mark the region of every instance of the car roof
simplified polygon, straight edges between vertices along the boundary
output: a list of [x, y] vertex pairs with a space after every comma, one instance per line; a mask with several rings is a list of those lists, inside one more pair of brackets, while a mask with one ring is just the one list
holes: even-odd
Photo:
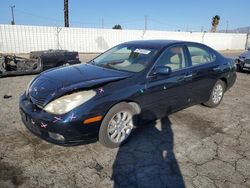
[[160, 49], [168, 46], [174, 44], [181, 44], [185, 42], [186, 41], [170, 40], [138, 40], [134, 41], [131, 41], [123, 43], [123, 44], [127, 44], [131, 45], [140, 46], [147, 48], [153, 48]]

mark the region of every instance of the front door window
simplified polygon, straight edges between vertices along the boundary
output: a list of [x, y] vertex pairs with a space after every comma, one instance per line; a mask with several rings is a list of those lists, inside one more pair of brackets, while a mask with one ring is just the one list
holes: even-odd
[[171, 68], [173, 72], [174, 71], [179, 70], [185, 68], [187, 66], [187, 62], [185, 58], [183, 47], [174, 46], [167, 49], [162, 53], [156, 62], [155, 67], [156, 68], [160, 66], [167, 66]]

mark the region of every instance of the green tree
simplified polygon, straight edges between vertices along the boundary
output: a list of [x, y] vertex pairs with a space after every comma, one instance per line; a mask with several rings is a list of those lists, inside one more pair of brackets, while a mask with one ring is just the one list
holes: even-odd
[[114, 29], [118, 29], [122, 30], [122, 29], [121, 25], [118, 24], [113, 27], [111, 28]]
[[212, 20], [212, 25], [211, 32], [216, 32], [218, 25], [219, 25], [220, 17], [221, 16], [217, 15], [213, 17]]

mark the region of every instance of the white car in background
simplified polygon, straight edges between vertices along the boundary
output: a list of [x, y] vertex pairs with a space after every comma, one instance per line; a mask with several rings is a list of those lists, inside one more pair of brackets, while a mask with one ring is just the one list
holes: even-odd
[[237, 70], [239, 72], [241, 72], [246, 69], [249, 70], [250, 70], [250, 47], [247, 48], [249, 49], [240, 55], [239, 56], [236, 60]]

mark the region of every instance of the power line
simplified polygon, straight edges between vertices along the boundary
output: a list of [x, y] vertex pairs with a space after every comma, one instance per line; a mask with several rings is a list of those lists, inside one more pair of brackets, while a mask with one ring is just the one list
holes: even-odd
[[[50, 17], [43, 16], [36, 14], [35, 14], [25, 11], [18, 9], [16, 9], [17, 12], [28, 15], [32, 17], [33, 17], [44, 20], [52, 22], [55, 22], [52, 24], [58, 24], [58, 23], [62, 24], [62, 20], [60, 20]], [[83, 25], [94, 24], [92, 25], [97, 25], [101, 22], [84, 22], [76, 21], [72, 20], [71, 23], [79, 24]]]
[[104, 28], [104, 18], [102, 16], [102, 28]]
[[[134, 24], [128, 28], [133, 29], [138, 29], [140, 30], [143, 26], [147, 31], [149, 28], [149, 22], [152, 23], [156, 23], [160, 25], [165, 26], [166, 29], [171, 30], [176, 30], [180, 31], [181, 30], [185, 30], [185, 26], [181, 26], [162, 21], [149, 17], [145, 14], [144, 19], [145, 20], [139, 19], [128, 20], [106, 21], [105, 19], [105, 26], [110, 25], [118, 23], [124, 27], [122, 28], [126, 28], [126, 25]], [[48, 21], [52, 24], [59, 25], [63, 25], [63, 20], [56, 19], [52, 17], [49, 17], [32, 13], [27, 11], [25, 11], [15, 8], [16, 12], [29, 15], [29, 17], [33, 17], [41, 19]], [[71, 20], [70, 23], [74, 25], [79, 27], [89, 25], [89, 27], [98, 28], [104, 28], [104, 19], [102, 16], [101, 22], [101, 26], [100, 24], [100, 20], [95, 22], [82, 22], [78, 20]], [[191, 31], [202, 31], [201, 26], [197, 27], [196, 29], [193, 27], [189, 25], [188, 30]], [[140, 23], [140, 24], [136, 26], [135, 23]], [[163, 30], [163, 28], [160, 29]], [[14, 14], [13, 17], [14, 19]]]
[[226, 24], [226, 34], [228, 31], [228, 25], [229, 23], [227, 19]]
[[173, 26], [177, 28], [180, 28], [180, 26], [173, 24], [172, 24], [165, 22], [154, 19], [150, 18], [150, 21], [163, 25], [167, 26], [165, 25], [169, 26]]
[[60, 21], [61, 23], [61, 20], [58, 20], [51, 17], [47, 17], [35, 14], [25, 11], [18, 9], [16, 9], [17, 12], [25, 14], [38, 18], [46, 20], [59, 22]]

